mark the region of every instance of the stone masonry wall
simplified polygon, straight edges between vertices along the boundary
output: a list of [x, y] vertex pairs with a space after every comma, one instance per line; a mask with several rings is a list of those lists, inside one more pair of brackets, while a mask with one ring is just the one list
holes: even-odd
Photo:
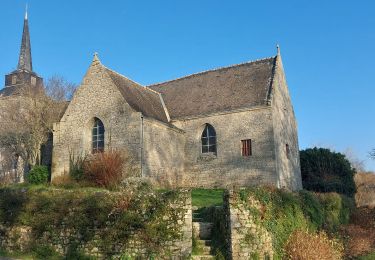
[[[226, 216], [229, 223], [229, 255], [233, 260], [246, 259], [272, 259], [273, 255], [272, 236], [266, 229], [257, 223], [253, 214], [244, 204], [239, 198], [239, 192], [229, 191], [224, 196], [224, 208], [226, 212]], [[260, 208], [262, 206], [254, 199], [252, 199], [246, 203], [252, 207]]]
[[[160, 222], [168, 223], [170, 219], [175, 219], [174, 214], [178, 214], [178, 221], [171, 226], [166, 226], [167, 229], [172, 229], [178, 233], [178, 238], [167, 242], [167, 244], [160, 245], [160, 254], [158, 254], [157, 259], [187, 259], [192, 251], [192, 216], [191, 193], [188, 191], [180, 191], [178, 198], [173, 203], [165, 206], [173, 209], [168, 211], [164, 217], [160, 219]], [[95, 257], [99, 259], [105, 259], [98, 245], [99, 238], [99, 234], [94, 235], [92, 239], [88, 240], [82, 239], [82, 235], [72, 230], [67, 224], [63, 231], [57, 236], [48, 232], [44, 233], [42, 239], [39, 238], [38, 245], [48, 245], [61, 255], [65, 255], [73, 244], [79, 250], [87, 255]], [[28, 252], [34, 240], [33, 232], [32, 228], [25, 226], [17, 226], [7, 227], [0, 225], [0, 249], [9, 252]], [[141, 244], [137, 238], [137, 232], [131, 233], [131, 238], [126, 245], [121, 240], [111, 246], [113, 250], [113, 255], [111, 259], [120, 259], [121, 256], [126, 257], [133, 257], [130, 259], [148, 259], [147, 254], [149, 248], [145, 248], [145, 245]], [[113, 223], [107, 223], [110, 229]], [[94, 228], [95, 234], [100, 230]], [[54, 227], [50, 227], [52, 231]]]
[[[221, 187], [244, 186], [266, 184], [276, 185], [277, 178], [275, 167], [275, 150], [273, 140], [272, 120], [271, 109], [266, 107], [245, 111], [214, 115], [186, 120], [172, 122], [178, 127], [185, 131], [186, 135], [185, 154], [185, 171], [183, 174], [184, 181], [183, 185], [193, 187]], [[217, 154], [202, 154], [201, 149], [201, 135], [204, 129], [206, 123], [211, 124], [215, 129], [217, 137]], [[252, 155], [247, 157], [241, 156], [241, 140], [252, 139]]]
[[164, 187], [173, 187], [184, 186], [184, 167], [185, 153], [184, 149], [185, 145], [185, 136], [183, 131], [152, 119], [146, 119], [145, 117], [144, 122], [143, 147], [143, 176], [150, 180], [155, 186]]
[[82, 83], [76, 92], [72, 100], [60, 122], [54, 125], [54, 135], [53, 139], [54, 145], [53, 151], [52, 178], [69, 171], [69, 156], [73, 154], [77, 156], [91, 153], [91, 132], [95, 117], [99, 119], [103, 122], [105, 129], [105, 149], [125, 149], [132, 158], [134, 172], [140, 173], [140, 165], [141, 151], [140, 147], [141, 137], [141, 114], [133, 111], [126, 102], [117, 88], [109, 77], [106, 71], [98, 61], [93, 61]]
[[[279, 188], [286, 188], [292, 190], [298, 190], [302, 189], [302, 183], [300, 166], [297, 127], [296, 121], [286, 81], [280, 54], [278, 56], [276, 62], [275, 74], [273, 82], [272, 99], [272, 113], [275, 145], [276, 165], [279, 178], [278, 183]], [[288, 155], [286, 145], [288, 144], [289, 148], [289, 153]]]

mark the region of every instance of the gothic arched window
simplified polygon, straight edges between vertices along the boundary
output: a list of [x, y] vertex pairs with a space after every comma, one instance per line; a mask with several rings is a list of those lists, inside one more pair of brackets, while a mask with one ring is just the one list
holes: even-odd
[[202, 153], [212, 153], [216, 154], [217, 149], [216, 148], [216, 133], [214, 127], [209, 124], [206, 124], [201, 137], [202, 147]]
[[94, 124], [92, 130], [92, 153], [104, 152], [104, 133], [105, 131], [104, 126], [101, 120], [97, 118], [94, 119]]

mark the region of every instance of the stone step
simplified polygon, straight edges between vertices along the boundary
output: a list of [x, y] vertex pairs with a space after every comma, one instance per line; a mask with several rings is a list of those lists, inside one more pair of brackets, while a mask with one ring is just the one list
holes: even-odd
[[214, 256], [210, 255], [193, 255], [192, 258], [194, 260], [200, 260], [211, 259], [215, 259]]
[[212, 233], [213, 223], [207, 222], [193, 222], [193, 229], [194, 235], [202, 240], [207, 240], [211, 239]]
[[208, 239], [206, 240], [199, 240], [203, 245], [207, 246], [211, 246], [212, 244], [212, 240]]
[[212, 250], [211, 246], [204, 246], [200, 247], [202, 248], [203, 255], [210, 255]]
[[202, 218], [197, 218], [199, 217], [194, 218], [194, 216], [192, 221], [195, 222], [203, 222], [204, 219]]

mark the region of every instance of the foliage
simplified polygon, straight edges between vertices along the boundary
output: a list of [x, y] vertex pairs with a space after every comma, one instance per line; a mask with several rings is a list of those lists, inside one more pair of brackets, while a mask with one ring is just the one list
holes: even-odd
[[27, 179], [29, 183], [34, 184], [40, 184], [47, 183], [48, 181], [49, 174], [48, 167], [46, 166], [34, 166], [30, 171], [27, 176]]
[[49, 259], [54, 260], [61, 259], [61, 257], [51, 246], [47, 245], [35, 245], [33, 249], [32, 250], [33, 253], [37, 259]]
[[[238, 192], [238, 197], [252, 214], [258, 224], [263, 226], [273, 236], [273, 245], [276, 257], [281, 258], [285, 255], [285, 246], [292, 233], [298, 230], [308, 230], [313, 234], [318, 231], [323, 229], [329, 232], [335, 232], [340, 225], [348, 223], [350, 211], [354, 206], [353, 199], [334, 193], [326, 193], [318, 194], [306, 191], [302, 191], [298, 194], [272, 188], [257, 187], [244, 189]], [[250, 203], [252, 197], [261, 204], [257, 206]]]
[[337, 259], [342, 259], [343, 253], [343, 249], [342, 244], [337, 241], [338, 240], [329, 239], [325, 232], [320, 232], [313, 234], [307, 231], [297, 230], [292, 233], [287, 242], [285, 247], [286, 255], [288, 259], [299, 260], [312, 259], [310, 260]]
[[[73, 243], [79, 236], [82, 243], [95, 241], [100, 251], [104, 253], [105, 258], [110, 258], [117, 252], [115, 246], [120, 241], [125, 246], [134, 238], [147, 249], [146, 255], [157, 254], [163, 250], [168, 250], [163, 246], [180, 237], [178, 223], [182, 218], [181, 209], [169, 206], [181, 198], [181, 193], [177, 191], [170, 191], [162, 193], [154, 192], [149, 185], [141, 185], [131, 193], [115, 192], [99, 189], [87, 188], [71, 189], [67, 190], [44, 186], [31, 186], [27, 187], [15, 186], [0, 188], [0, 225], [7, 227], [18, 226], [28, 226], [32, 228], [32, 236], [35, 244], [29, 248], [37, 248], [39, 254], [52, 254], [48, 247], [50, 242], [60, 238], [65, 233], [70, 245], [68, 255], [74, 257], [69, 259], [79, 259], [74, 256], [79, 255], [83, 256], [80, 248]], [[70, 232], [65, 232], [68, 227]]]
[[355, 195], [355, 187], [354, 178], [355, 170], [352, 168], [350, 163], [343, 154], [331, 151], [328, 149], [315, 147], [311, 149], [307, 149], [300, 152], [301, 170], [303, 186], [305, 189], [318, 192], [335, 192], [351, 196]]
[[373, 252], [372, 252], [366, 255], [358, 257], [358, 260], [371, 260], [375, 259], [375, 251]]
[[114, 150], [96, 154], [84, 162], [84, 169], [85, 179], [90, 182], [99, 187], [103, 187], [110, 188], [115, 186], [119, 184], [122, 179], [122, 175], [124, 163], [124, 159], [122, 156], [121, 152]]
[[83, 155], [75, 155], [74, 153], [70, 152], [69, 155], [69, 176], [74, 180], [78, 181], [83, 179], [84, 175], [84, 164], [86, 160], [87, 157]]
[[222, 189], [204, 189], [198, 188], [192, 190], [192, 205], [200, 208], [203, 207], [207, 207], [217, 205], [222, 205], [223, 203], [223, 196], [224, 190]]

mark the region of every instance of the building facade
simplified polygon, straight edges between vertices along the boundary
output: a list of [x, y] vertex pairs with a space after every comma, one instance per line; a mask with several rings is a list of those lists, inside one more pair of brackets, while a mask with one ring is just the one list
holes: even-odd
[[276, 56], [232, 66], [207, 71], [162, 83], [147, 86], [143, 86], [104, 66], [96, 55], [60, 122], [54, 124], [54, 134], [52, 178], [69, 172], [70, 158], [113, 149], [124, 150], [131, 155], [130, 166], [133, 175], [148, 179], [155, 185], [161, 187], [226, 187], [260, 185], [272, 185], [277, 187], [298, 190], [302, 188], [296, 120], [286, 81], [279, 48]]

